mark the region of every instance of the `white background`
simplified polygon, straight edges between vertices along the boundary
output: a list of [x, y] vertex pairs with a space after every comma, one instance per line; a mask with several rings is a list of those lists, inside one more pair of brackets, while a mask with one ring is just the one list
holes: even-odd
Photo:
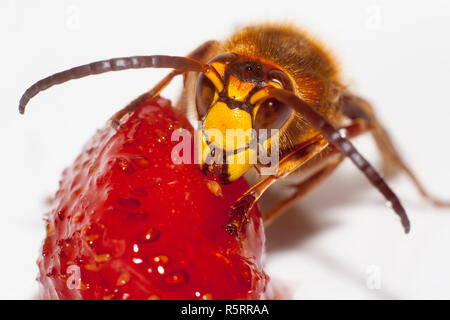
[[[0, 239], [0, 298], [37, 298], [36, 262], [44, 232], [42, 216], [45, 211], [45, 200], [56, 190], [61, 171], [73, 161], [85, 141], [117, 110], [150, 87], [165, 74], [166, 70], [139, 70], [107, 74], [75, 81], [41, 94], [31, 102], [26, 116], [18, 116], [17, 105], [22, 92], [35, 81], [50, 74], [73, 66], [111, 57], [150, 54], [183, 55], [207, 39], [223, 39], [237, 27], [251, 22], [288, 20], [306, 28], [329, 45], [341, 63], [344, 79], [353, 89], [373, 102], [380, 118], [394, 138], [401, 152], [430, 190], [440, 196], [450, 198], [449, 103], [450, 47], [450, 2], [442, 0], [430, 1], [241, 1], [83, 1], [79, 0], [31, 1], [1, 0], [0, 5], [0, 62], [1, 121], [0, 130], [0, 192], [1, 208]], [[401, 198], [412, 220], [412, 233], [405, 237], [395, 215], [384, 206], [383, 199], [348, 161], [332, 177], [267, 230], [267, 254], [266, 269], [275, 283], [294, 299], [317, 298], [450, 298], [450, 210], [433, 208], [421, 199], [405, 178], [400, 175], [389, 182]], [[356, 145], [374, 164], [379, 165], [379, 158], [370, 137], [356, 139]], [[179, 84], [169, 88], [165, 96], [177, 98]]]

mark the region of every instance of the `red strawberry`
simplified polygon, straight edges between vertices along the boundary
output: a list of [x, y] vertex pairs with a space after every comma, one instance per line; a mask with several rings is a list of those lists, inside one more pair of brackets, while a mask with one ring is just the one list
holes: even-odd
[[171, 133], [178, 128], [192, 130], [185, 117], [172, 109], [169, 101], [161, 99], [143, 105], [125, 121], [123, 128], [117, 131], [108, 126], [97, 132], [71, 167], [63, 172], [60, 189], [56, 192], [53, 209], [48, 216], [47, 236], [43, 245], [42, 256], [38, 261], [43, 298], [52, 299], [259, 299], [265, 297], [268, 278], [262, 270], [261, 259], [264, 237], [259, 210], [254, 209], [240, 241], [228, 234], [223, 228], [228, 219], [227, 210], [233, 202], [248, 186], [242, 179], [230, 185], [222, 186], [204, 176], [196, 164], [174, 165], [171, 159], [172, 148], [179, 142], [171, 142]]

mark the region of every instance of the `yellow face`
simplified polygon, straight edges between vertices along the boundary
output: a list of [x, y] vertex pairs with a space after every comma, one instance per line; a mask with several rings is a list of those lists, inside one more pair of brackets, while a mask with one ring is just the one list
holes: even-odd
[[[202, 142], [201, 155], [198, 159], [201, 159], [202, 169], [211, 171], [224, 182], [234, 181], [247, 171], [256, 162], [255, 159], [256, 152], [249, 147], [251, 141], [252, 117], [245, 111], [238, 109], [230, 109], [224, 102], [218, 101], [211, 106], [211, 107], [203, 121], [203, 127], [200, 133], [200, 138]], [[214, 172], [220, 167], [221, 172]], [[249, 158], [253, 156], [253, 161]]]
[[[234, 181], [244, 174], [250, 167], [257, 163], [257, 133], [254, 129], [264, 129], [257, 127], [265, 123], [259, 114], [268, 117], [267, 109], [261, 114], [258, 110], [264, 107], [264, 100], [268, 94], [268, 87], [283, 88], [281, 82], [269, 80], [262, 64], [255, 61], [240, 59], [236, 54], [224, 54], [216, 57], [208, 64], [206, 69], [199, 77], [196, 93], [197, 107], [202, 123], [202, 127], [199, 131], [199, 140], [198, 156], [202, 170], [207, 174], [214, 176], [224, 183]], [[267, 141], [263, 142], [262, 147], [267, 148]], [[277, 117], [276, 111], [270, 117]]]

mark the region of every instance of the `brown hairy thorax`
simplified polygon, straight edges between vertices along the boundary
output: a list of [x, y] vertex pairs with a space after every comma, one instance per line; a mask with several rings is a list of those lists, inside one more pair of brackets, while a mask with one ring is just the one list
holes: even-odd
[[307, 75], [325, 79], [338, 80], [338, 71], [337, 64], [322, 44], [305, 32], [296, 27], [285, 24], [262, 24], [256, 25], [248, 26], [239, 30], [226, 41], [222, 45], [222, 52], [233, 52], [258, 59], [262, 59], [270, 61], [288, 70], [294, 77]]

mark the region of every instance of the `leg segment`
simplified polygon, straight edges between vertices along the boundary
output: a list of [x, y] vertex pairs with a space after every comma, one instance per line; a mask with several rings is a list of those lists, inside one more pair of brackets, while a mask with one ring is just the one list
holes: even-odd
[[157, 96], [172, 80], [176, 76], [185, 72], [181, 70], [173, 70], [167, 75], [150, 90], [142, 94], [138, 97], [132, 101], [125, 107], [114, 114], [110, 119], [112, 127], [117, 130], [121, 128], [120, 124], [122, 119], [127, 115], [133, 112], [138, 107], [146, 101], [151, 100]]
[[[167, 75], [158, 83], [150, 90], [142, 94], [137, 98], [131, 102], [124, 108], [115, 113], [111, 118], [111, 126], [116, 129], [120, 128], [121, 119], [127, 115], [131, 113], [144, 102], [152, 99], [159, 95], [162, 90], [172, 81], [174, 77], [181, 74], [185, 75], [187, 70], [177, 69], [172, 71]], [[215, 41], [208, 41], [203, 44], [190, 53], [187, 57], [198, 61], [202, 61], [204, 56], [206, 55], [211, 47], [218, 43]]]
[[339, 165], [345, 158], [343, 156], [339, 155], [336, 159], [325, 167], [314, 174], [301, 183], [296, 186], [296, 191], [289, 197], [283, 200], [279, 203], [272, 209], [268, 212], [263, 215], [264, 226], [267, 227], [291, 205], [297, 200], [305, 196], [332, 174]]
[[[329, 146], [309, 161], [314, 164], [311, 169], [313, 173], [305, 180], [295, 186], [296, 190], [291, 196], [283, 200], [263, 215], [264, 226], [268, 226], [290, 206], [297, 200], [305, 196], [332, 174], [345, 158], [339, 153], [338, 149], [331, 145]], [[367, 123], [361, 120], [355, 120], [353, 123], [345, 127], [341, 128], [349, 139], [353, 138], [367, 132], [368, 128]]]
[[233, 205], [230, 209], [230, 218], [228, 223], [225, 227], [228, 232], [232, 235], [238, 235], [246, 219], [248, 213], [267, 188], [269, 187], [279, 179], [288, 175], [303, 165], [326, 148], [328, 144], [327, 140], [320, 135], [319, 135], [314, 138], [300, 145], [293, 151], [280, 161], [278, 170], [276, 174], [264, 178], [244, 193]]
[[450, 207], [450, 201], [443, 201], [434, 197], [426, 191], [422, 184], [400, 156], [393, 144], [391, 139], [386, 131], [378, 121], [370, 104], [366, 101], [358, 97], [349, 94], [343, 97], [343, 111], [346, 116], [352, 119], [361, 119], [367, 123], [373, 136], [384, 161], [384, 167], [388, 170], [398, 168], [402, 170], [409, 178], [423, 197], [436, 206], [441, 206]]

